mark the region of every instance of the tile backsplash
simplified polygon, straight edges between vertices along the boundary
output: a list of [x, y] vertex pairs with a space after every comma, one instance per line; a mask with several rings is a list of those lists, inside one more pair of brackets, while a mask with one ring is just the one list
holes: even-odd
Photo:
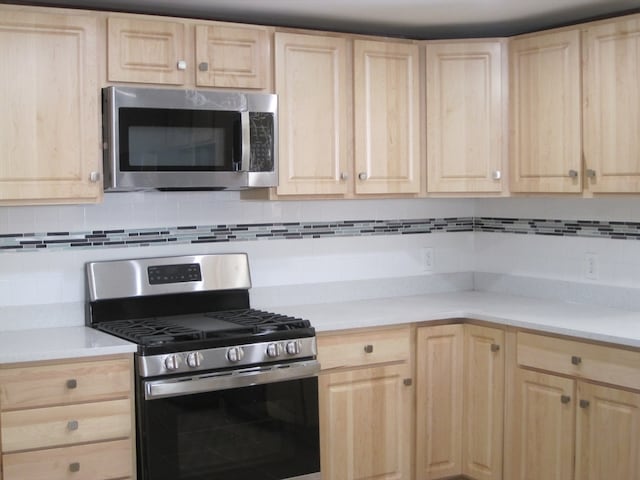
[[470, 217], [456, 218], [405, 219], [391, 220], [357, 220], [318, 222], [302, 222], [200, 225], [135, 229], [95, 230], [89, 232], [55, 232], [0, 234], [0, 250], [24, 252], [35, 249], [100, 248], [181, 244], [194, 244], [264, 240], [319, 238], [327, 238], [345, 236], [397, 235], [420, 234], [440, 232], [471, 232], [474, 228], [474, 219]]
[[104, 248], [169, 244], [192, 244], [284, 239], [327, 238], [345, 236], [355, 236], [425, 234], [440, 232], [480, 232], [600, 238], [624, 240], [640, 240], [640, 222], [611, 221], [477, 217], [455, 217], [449, 218], [394, 219], [390, 220], [343, 220], [315, 222], [254, 223], [240, 224], [190, 225], [136, 229], [93, 230], [89, 232], [72, 232], [12, 233], [0, 234], [0, 251], [27, 251], [40, 249], [81, 248]]
[[[388, 291], [395, 295], [409, 294], [417, 288], [431, 290], [472, 288], [468, 272], [485, 273], [484, 289], [513, 287], [512, 277], [523, 278], [524, 294], [533, 293], [537, 278], [576, 284], [574, 291], [594, 292], [579, 285], [622, 287], [632, 291], [640, 287], [640, 211], [635, 198], [596, 199], [534, 198], [480, 199], [424, 199], [321, 201], [262, 201], [242, 200], [237, 192], [146, 192], [106, 195], [104, 204], [81, 206], [0, 207], [0, 308], [13, 307], [20, 308], [35, 304], [82, 304], [85, 295], [84, 270], [85, 262], [137, 257], [244, 251], [249, 254], [254, 289], [264, 304], [284, 301], [285, 292], [294, 292], [297, 301], [329, 298], [338, 290], [344, 299]], [[424, 268], [423, 248], [433, 249], [433, 269]], [[585, 273], [585, 258], [597, 260], [596, 275]], [[20, 326], [20, 314], [13, 321], [16, 328]]]

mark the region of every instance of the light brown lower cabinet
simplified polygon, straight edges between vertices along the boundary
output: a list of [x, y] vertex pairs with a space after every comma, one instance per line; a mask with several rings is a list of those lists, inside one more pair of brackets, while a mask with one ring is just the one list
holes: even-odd
[[505, 480], [621, 480], [640, 479], [640, 394], [638, 390], [640, 358], [639, 351], [520, 332], [517, 335], [517, 363], [509, 377], [514, 382], [507, 407], [510, 411], [508, 428], [505, 438]]
[[409, 327], [403, 328], [322, 336], [318, 337], [318, 356], [322, 365], [329, 367], [319, 375], [319, 385], [321, 445], [321, 458], [323, 478], [333, 480], [411, 480], [412, 407], [414, 392], [410, 359], [410, 332]]
[[135, 452], [133, 378], [132, 359], [130, 355], [84, 359], [79, 361], [41, 362], [0, 367], [0, 480], [122, 480], [135, 478]]
[[518, 369], [516, 384], [516, 399], [514, 411], [513, 441], [507, 443], [504, 456], [509, 459], [506, 478], [517, 480], [543, 479], [548, 480], [627, 480], [640, 478], [640, 394], [554, 375]]
[[502, 454], [504, 398], [504, 332], [498, 329], [467, 324], [456, 324], [417, 328], [416, 371], [416, 480], [432, 480], [462, 475], [479, 480], [498, 480], [502, 478]]

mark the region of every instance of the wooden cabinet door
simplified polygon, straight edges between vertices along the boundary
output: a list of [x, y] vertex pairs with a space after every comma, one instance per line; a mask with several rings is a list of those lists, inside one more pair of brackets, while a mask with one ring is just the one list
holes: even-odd
[[280, 195], [326, 194], [330, 195], [347, 193], [348, 172], [347, 85], [347, 41], [343, 38], [297, 34], [275, 33], [276, 92], [279, 96], [279, 185], [276, 192]]
[[640, 84], [637, 80], [640, 76], [640, 14], [608, 23], [597, 24], [588, 28], [585, 33], [585, 89], [584, 144], [587, 188], [593, 192], [640, 192]]
[[376, 41], [354, 40], [354, 80], [355, 150], [355, 193], [362, 194], [419, 193], [420, 189], [419, 89], [418, 46], [412, 44]]
[[146, 20], [141, 20], [134, 17], [109, 17], [108, 22], [108, 80], [114, 82], [131, 82], [176, 85], [183, 85], [185, 81], [187, 68], [192, 68], [191, 59], [186, 57], [185, 44], [185, 27], [183, 23], [177, 22]]
[[559, 193], [582, 192], [581, 91], [580, 31], [576, 29], [513, 38], [510, 45], [511, 156], [511, 180], [510, 187], [513, 192], [555, 192]]
[[501, 192], [503, 187], [502, 179], [506, 137], [504, 109], [506, 80], [503, 85], [503, 69], [506, 64], [503, 58], [503, 40], [487, 40], [485, 41], [443, 42], [428, 43], [426, 47], [426, 100], [427, 190], [431, 192]]
[[470, 325], [465, 325], [464, 340], [463, 389], [464, 402], [462, 426], [462, 468], [463, 474], [475, 480], [502, 480], [503, 428], [505, 379], [504, 332], [499, 329]]
[[573, 478], [574, 449], [575, 439], [575, 380], [521, 369], [517, 369], [516, 375], [513, 415], [509, 420], [513, 422], [512, 429], [513, 437], [505, 442], [505, 478], [512, 480], [569, 480]]
[[463, 333], [464, 325], [443, 325], [445, 326], [424, 327], [417, 329], [416, 375], [416, 479], [428, 480], [458, 475], [462, 474], [462, 419], [463, 397], [462, 385]]
[[196, 85], [210, 87], [224, 87], [246, 89], [267, 89], [269, 85], [269, 70], [271, 63], [271, 53], [269, 33], [266, 28], [259, 28], [216, 25], [196, 25], [196, 42], [195, 46], [196, 62]]
[[323, 478], [339, 480], [410, 480], [411, 462], [410, 436], [413, 388], [404, 381], [412, 376], [410, 367], [404, 363], [400, 364], [320, 374], [319, 381], [321, 443], [321, 455]]
[[96, 202], [102, 198], [101, 170], [102, 154], [100, 137], [99, 96], [100, 92], [97, 81], [98, 55], [96, 48], [97, 26], [96, 19], [89, 16], [40, 13], [36, 10], [19, 10], [6, 6], [0, 8], [0, 57], [5, 68], [0, 81], [0, 204], [55, 203], [77, 203]]
[[579, 382], [578, 387], [576, 469], [576, 479], [585, 480], [627, 480], [640, 478], [640, 394], [602, 386]]

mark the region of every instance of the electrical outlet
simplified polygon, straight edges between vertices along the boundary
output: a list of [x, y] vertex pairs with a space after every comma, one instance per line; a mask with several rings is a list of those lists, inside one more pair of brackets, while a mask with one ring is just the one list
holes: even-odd
[[423, 247], [421, 250], [422, 261], [423, 271], [429, 272], [433, 271], [434, 263], [434, 249], [431, 247]]
[[595, 280], [599, 278], [599, 271], [598, 258], [597, 254], [593, 253], [586, 253], [585, 255], [584, 274], [587, 279]]

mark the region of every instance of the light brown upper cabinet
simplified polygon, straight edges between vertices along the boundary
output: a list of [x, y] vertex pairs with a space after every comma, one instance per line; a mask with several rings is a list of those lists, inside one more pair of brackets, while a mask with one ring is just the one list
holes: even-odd
[[[267, 27], [234, 26], [212, 22], [195, 24], [177, 21], [142, 19], [138, 16], [108, 17], [108, 80], [112, 82], [127, 82], [205, 87], [251, 89], [267, 89], [269, 85], [269, 71], [271, 55], [270, 35]], [[195, 43], [190, 33], [194, 29]]]
[[510, 43], [510, 71], [511, 177], [510, 188], [512, 192], [569, 193], [582, 191], [581, 94], [581, 82], [580, 29], [571, 29], [514, 37]]
[[[280, 137], [279, 142], [280, 182], [277, 195], [306, 195], [349, 196], [356, 194], [414, 194], [420, 191], [419, 108], [417, 100], [419, 93], [418, 49], [416, 45], [399, 42], [353, 40], [344, 36], [320, 36], [277, 32], [275, 36], [276, 90], [279, 96]], [[353, 44], [353, 60], [349, 51]], [[349, 117], [353, 111], [354, 121]]]
[[114, 82], [130, 82], [181, 85], [186, 82], [186, 70], [190, 65], [186, 55], [185, 38], [185, 25], [179, 22], [144, 20], [133, 17], [120, 18], [115, 16], [107, 19], [108, 25], [108, 80]]
[[276, 32], [275, 37], [275, 71], [276, 92], [279, 96], [279, 178], [278, 195], [295, 195], [316, 194], [329, 195], [347, 193], [348, 163], [347, 103], [349, 99], [347, 77], [347, 42], [344, 38], [284, 33]]
[[354, 40], [354, 103], [355, 127], [355, 193], [363, 194], [420, 193], [420, 127], [418, 98], [419, 94], [419, 58], [418, 47], [412, 44], [375, 41]]
[[590, 26], [585, 30], [584, 43], [585, 72], [584, 79], [584, 148], [587, 190], [594, 192], [640, 192], [640, 81], [640, 14]]
[[506, 64], [506, 44], [504, 40], [492, 40], [438, 41], [428, 42], [426, 46], [426, 127], [427, 161], [427, 192], [478, 193], [501, 193], [504, 186], [504, 164], [506, 157]]
[[102, 197], [101, 167], [102, 157], [100, 134], [98, 71], [98, 53], [96, 49], [97, 20], [89, 15], [44, 13], [41, 9], [9, 6], [1, 6], [0, 11], [0, 58], [5, 69], [0, 80], [0, 204], [63, 203], [89, 203], [99, 201]]
[[266, 28], [213, 25], [196, 25], [196, 37], [195, 50], [197, 67], [196, 76], [196, 86], [225, 87], [243, 89], [265, 89], [268, 84], [267, 80], [271, 62], [269, 33]]

